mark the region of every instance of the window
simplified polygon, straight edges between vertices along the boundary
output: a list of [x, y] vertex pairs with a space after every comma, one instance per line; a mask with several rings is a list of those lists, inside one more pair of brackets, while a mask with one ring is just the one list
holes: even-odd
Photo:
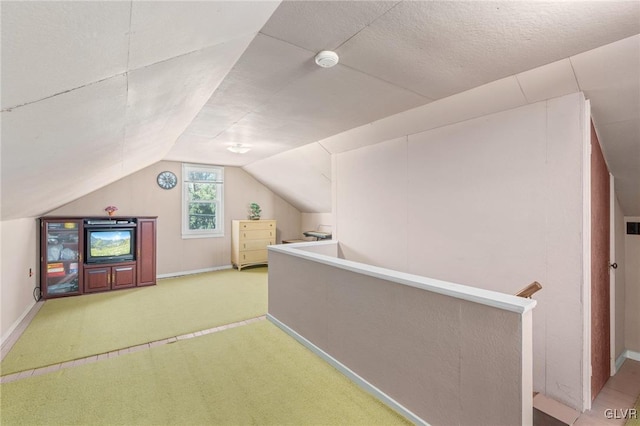
[[217, 237], [224, 236], [223, 221], [223, 193], [224, 169], [221, 167], [201, 165], [183, 164], [182, 172], [183, 178], [182, 238]]

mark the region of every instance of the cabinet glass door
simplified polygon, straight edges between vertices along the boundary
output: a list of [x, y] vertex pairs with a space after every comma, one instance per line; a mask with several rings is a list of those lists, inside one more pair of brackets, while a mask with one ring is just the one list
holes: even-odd
[[42, 278], [44, 296], [49, 297], [59, 295], [76, 294], [80, 292], [80, 277], [79, 272], [82, 261], [81, 244], [81, 221], [47, 221], [43, 223], [42, 250], [43, 263]]

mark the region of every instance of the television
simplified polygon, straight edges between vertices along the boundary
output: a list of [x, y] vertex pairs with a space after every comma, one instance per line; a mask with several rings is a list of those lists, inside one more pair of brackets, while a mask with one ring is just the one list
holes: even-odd
[[86, 247], [85, 260], [86, 264], [97, 263], [111, 263], [134, 260], [135, 236], [135, 228], [90, 228], [86, 229], [86, 234], [85, 245]]

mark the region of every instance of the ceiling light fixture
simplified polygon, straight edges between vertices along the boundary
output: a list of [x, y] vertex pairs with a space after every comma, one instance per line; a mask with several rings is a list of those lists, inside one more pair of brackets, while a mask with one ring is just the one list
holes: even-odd
[[251, 148], [242, 144], [238, 143], [227, 147], [227, 150], [231, 151], [231, 152], [239, 154], [243, 154], [249, 151], [250, 151]]
[[335, 52], [331, 51], [320, 51], [315, 57], [315, 63], [319, 66], [325, 68], [329, 68], [335, 66], [339, 61], [339, 57]]

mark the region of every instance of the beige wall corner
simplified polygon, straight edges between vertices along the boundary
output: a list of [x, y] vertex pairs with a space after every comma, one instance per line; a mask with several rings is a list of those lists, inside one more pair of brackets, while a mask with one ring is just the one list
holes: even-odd
[[28, 312], [35, 303], [33, 292], [38, 283], [39, 269], [37, 241], [38, 241], [37, 222], [35, 218], [20, 219], [0, 222], [1, 245], [0, 284], [0, 322], [2, 343], [6, 340], [11, 332]]
[[[225, 167], [225, 182], [224, 195], [225, 199], [224, 220], [225, 233], [224, 237], [182, 239], [181, 230], [182, 162], [161, 161], [128, 176], [49, 213], [51, 215], [103, 215], [105, 205], [117, 205], [119, 215], [158, 216], [157, 241], [157, 262], [159, 275], [202, 270], [231, 264], [231, 221], [235, 219], [246, 219], [248, 215], [248, 207], [251, 202], [256, 202], [261, 206], [263, 219], [277, 219], [277, 238], [279, 243], [283, 238], [292, 238], [300, 233], [300, 212], [256, 180], [239, 167]], [[156, 182], [157, 175], [164, 170], [172, 171], [178, 176], [179, 184], [174, 189], [166, 190], [159, 188]]]
[[582, 228], [583, 207], [582, 186], [584, 129], [582, 119], [586, 104], [583, 94], [574, 94], [497, 113], [336, 154], [336, 182], [335, 223], [341, 248], [348, 259], [420, 275], [512, 294], [533, 281], [539, 281], [544, 287], [534, 298], [540, 302], [533, 315], [533, 388], [577, 409], [583, 406], [583, 311], [582, 294], [584, 279], [582, 264], [583, 251]]

